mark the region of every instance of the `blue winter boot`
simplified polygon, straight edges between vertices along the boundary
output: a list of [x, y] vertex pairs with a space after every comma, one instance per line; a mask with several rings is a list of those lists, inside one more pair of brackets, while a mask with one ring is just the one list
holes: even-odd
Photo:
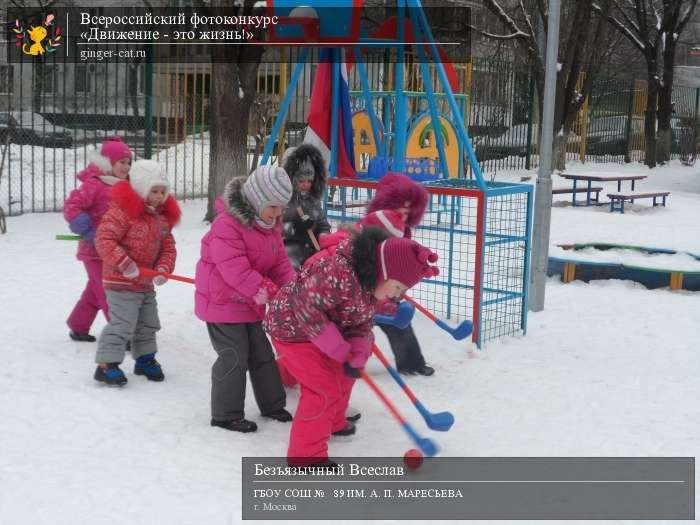
[[155, 353], [143, 355], [136, 359], [134, 370], [134, 375], [145, 375], [148, 380], [160, 382], [164, 380], [164, 375], [161, 367], [155, 358]]
[[118, 363], [107, 363], [106, 366], [98, 365], [94, 374], [94, 379], [100, 382], [106, 383], [107, 385], [122, 386], [127, 383], [127, 378], [120, 368]]

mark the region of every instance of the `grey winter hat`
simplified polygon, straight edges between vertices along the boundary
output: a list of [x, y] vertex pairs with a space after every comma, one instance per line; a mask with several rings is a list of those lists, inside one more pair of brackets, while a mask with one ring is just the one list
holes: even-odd
[[266, 207], [273, 206], [286, 206], [291, 198], [293, 191], [290, 179], [286, 172], [283, 168], [268, 165], [258, 166], [248, 178], [244, 184], [242, 190], [243, 194], [255, 209], [258, 217]]

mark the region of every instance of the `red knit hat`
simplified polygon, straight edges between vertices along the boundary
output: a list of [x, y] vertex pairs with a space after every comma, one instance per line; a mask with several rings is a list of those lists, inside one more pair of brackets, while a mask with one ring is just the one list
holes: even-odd
[[109, 159], [110, 163], [113, 165], [120, 160], [126, 158], [132, 159], [132, 153], [128, 146], [124, 143], [120, 137], [114, 136], [104, 141], [101, 148], [100, 153], [103, 156]]
[[423, 278], [436, 276], [440, 273], [438, 267], [431, 264], [437, 262], [438, 254], [410, 239], [404, 238], [390, 238], [380, 243], [378, 247], [378, 270], [377, 281], [381, 282], [390, 279], [395, 279], [408, 288], [411, 288], [420, 282]]
[[405, 235], [407, 226], [403, 219], [403, 216], [398, 212], [394, 210], [380, 210], [368, 214], [357, 223], [358, 227], [362, 228], [368, 226], [372, 226], [377, 227], [385, 231], [394, 237], [404, 237]]

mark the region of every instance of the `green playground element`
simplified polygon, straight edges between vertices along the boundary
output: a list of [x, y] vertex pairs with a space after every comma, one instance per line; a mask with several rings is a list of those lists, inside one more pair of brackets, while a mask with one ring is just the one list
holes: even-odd
[[72, 241], [79, 241], [83, 238], [79, 235], [69, 234], [59, 234], [55, 236], [56, 241], [57, 240]]

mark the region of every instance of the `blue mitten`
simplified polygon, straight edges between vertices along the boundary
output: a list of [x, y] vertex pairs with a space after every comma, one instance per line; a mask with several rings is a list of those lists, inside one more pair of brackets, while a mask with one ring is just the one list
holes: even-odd
[[94, 245], [96, 230], [92, 228], [82, 235], [82, 240], [91, 245]]
[[72, 232], [79, 235], [82, 235], [92, 229], [92, 222], [90, 216], [85, 212], [81, 212], [74, 218], [69, 222], [69, 227]]

